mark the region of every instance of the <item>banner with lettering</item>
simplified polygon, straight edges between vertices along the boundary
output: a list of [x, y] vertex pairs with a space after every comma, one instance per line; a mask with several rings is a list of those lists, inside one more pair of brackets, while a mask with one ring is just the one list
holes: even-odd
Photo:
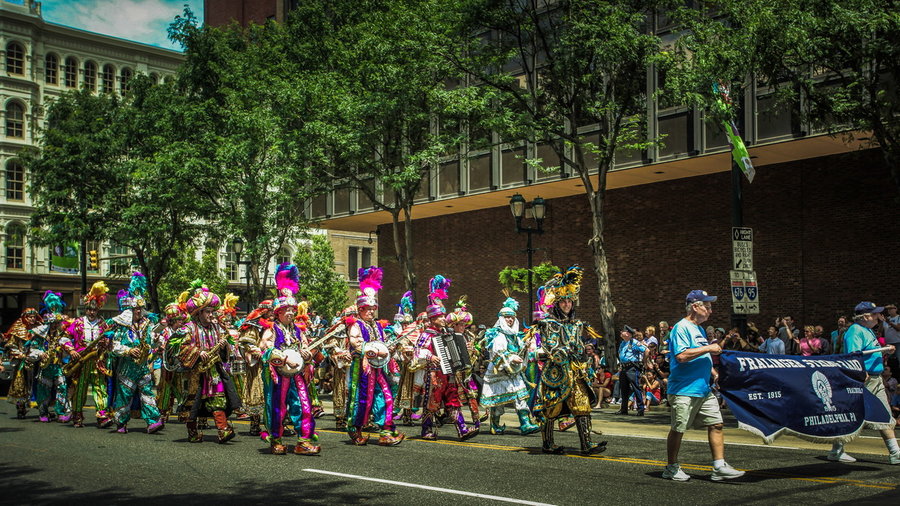
[[879, 429], [894, 426], [889, 411], [881, 401], [865, 388], [866, 373], [863, 364], [863, 357], [861, 353], [808, 357], [727, 351], [720, 354], [719, 388], [728, 406], [739, 422], [739, 427], [758, 435], [768, 444], [786, 432], [810, 441], [822, 443], [853, 440], [863, 428]]

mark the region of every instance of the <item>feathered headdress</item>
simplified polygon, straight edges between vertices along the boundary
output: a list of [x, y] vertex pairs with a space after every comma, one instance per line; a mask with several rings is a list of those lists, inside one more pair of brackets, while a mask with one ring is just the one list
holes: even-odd
[[55, 292], [48, 290], [43, 294], [40, 310], [41, 315], [45, 315], [44, 318], [46, 320], [48, 315], [52, 314], [57, 315], [61, 314], [66, 307], [66, 303], [63, 301], [61, 293]]
[[532, 317], [533, 321], [543, 320], [547, 315], [548, 304], [546, 302], [546, 290], [544, 286], [539, 286], [536, 292], [536, 300], [534, 305], [534, 309]]
[[361, 294], [357, 298], [356, 305], [359, 307], [377, 307], [377, 293], [382, 287], [381, 283], [383, 276], [383, 270], [375, 266], [371, 266], [367, 268], [360, 268], [358, 272], [358, 277]]
[[276, 269], [275, 277], [277, 296], [273, 301], [273, 306], [276, 313], [289, 307], [297, 307], [297, 302], [294, 295], [299, 291], [299, 270], [295, 264], [286, 262], [279, 265]]
[[472, 324], [473, 318], [470, 312], [468, 312], [467, 296], [463, 295], [458, 301], [455, 309], [452, 313], [448, 314], [448, 323], [452, 325], [458, 323], [464, 323], [467, 325]]
[[413, 293], [410, 291], [406, 291], [403, 295], [398, 306], [398, 311], [394, 317], [394, 321], [404, 323], [412, 321], [412, 314], [414, 307]]
[[191, 282], [191, 287], [187, 292], [183, 292], [179, 297], [180, 301], [184, 296], [186, 299], [184, 306], [188, 313], [192, 315], [201, 310], [207, 308], [217, 309], [221, 303], [220, 298], [206, 287], [201, 279], [196, 279]]
[[498, 317], [511, 316], [515, 317], [519, 307], [518, 301], [510, 297], [508, 297], [504, 302], [502, 307], [498, 313]]
[[451, 280], [441, 275], [436, 275], [429, 281], [429, 287], [430, 291], [428, 297], [431, 304], [425, 309], [429, 317], [441, 316], [446, 314], [446, 310], [441, 300], [447, 299], [449, 296], [447, 292], [451, 284]]
[[557, 272], [545, 285], [545, 301], [548, 306], [554, 304], [556, 300], [568, 298], [577, 299], [580, 290], [583, 273], [583, 269], [577, 265], [573, 265], [564, 272]]
[[146, 278], [142, 273], [135, 271], [132, 275], [128, 288], [121, 290], [117, 294], [118, 304], [120, 311], [141, 307], [145, 307], [145, 296], [147, 292], [147, 282]]
[[227, 293], [224, 297], [222, 304], [221, 312], [225, 315], [235, 317], [237, 313], [237, 304], [239, 301], [239, 297], [232, 293]]
[[97, 281], [92, 286], [86, 295], [81, 299], [85, 307], [99, 309], [103, 307], [107, 301], [109, 289], [104, 281]]

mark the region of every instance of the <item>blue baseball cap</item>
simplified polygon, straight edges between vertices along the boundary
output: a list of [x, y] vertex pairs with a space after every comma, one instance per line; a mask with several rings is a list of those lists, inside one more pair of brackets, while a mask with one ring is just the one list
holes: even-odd
[[863, 301], [856, 305], [854, 311], [857, 315], [861, 314], [870, 313], [882, 313], [885, 308], [880, 306], [876, 306], [874, 303], [867, 301]]
[[705, 302], [713, 302], [717, 300], [717, 297], [715, 296], [708, 295], [706, 291], [700, 290], [692, 290], [686, 297], [686, 303]]

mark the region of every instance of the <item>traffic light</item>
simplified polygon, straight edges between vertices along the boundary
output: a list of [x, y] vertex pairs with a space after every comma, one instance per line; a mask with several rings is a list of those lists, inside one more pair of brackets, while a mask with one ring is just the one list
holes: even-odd
[[98, 252], [95, 250], [89, 250], [89, 262], [90, 270], [98, 270], [99, 266]]

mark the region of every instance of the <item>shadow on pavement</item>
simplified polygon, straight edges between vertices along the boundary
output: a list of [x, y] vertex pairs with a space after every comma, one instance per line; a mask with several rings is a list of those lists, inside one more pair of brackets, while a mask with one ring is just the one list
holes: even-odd
[[156, 506], [160, 504], [253, 504], [264, 503], [268, 506], [327, 503], [332, 504], [353, 504], [377, 500], [382, 503], [390, 503], [391, 492], [365, 493], [354, 490], [352, 484], [323, 478], [319, 476], [299, 477], [293, 480], [262, 485], [252, 481], [239, 481], [217, 493], [175, 494], [165, 494], [140, 496], [122, 488], [109, 487], [89, 492], [77, 492], [68, 487], [61, 487], [49, 482], [32, 479], [28, 476], [40, 470], [31, 467], [0, 464], [0, 487], [7, 492], [0, 500], [0, 504], [119, 504]]
[[749, 481], [758, 482], [774, 479], [797, 478], [839, 478], [848, 475], [852, 472], [880, 472], [884, 471], [883, 467], [879, 467], [856, 464], [846, 464], [834, 463], [825, 461], [821, 463], [815, 463], [798, 466], [754, 470], [748, 471], [747, 475], [744, 479]]

